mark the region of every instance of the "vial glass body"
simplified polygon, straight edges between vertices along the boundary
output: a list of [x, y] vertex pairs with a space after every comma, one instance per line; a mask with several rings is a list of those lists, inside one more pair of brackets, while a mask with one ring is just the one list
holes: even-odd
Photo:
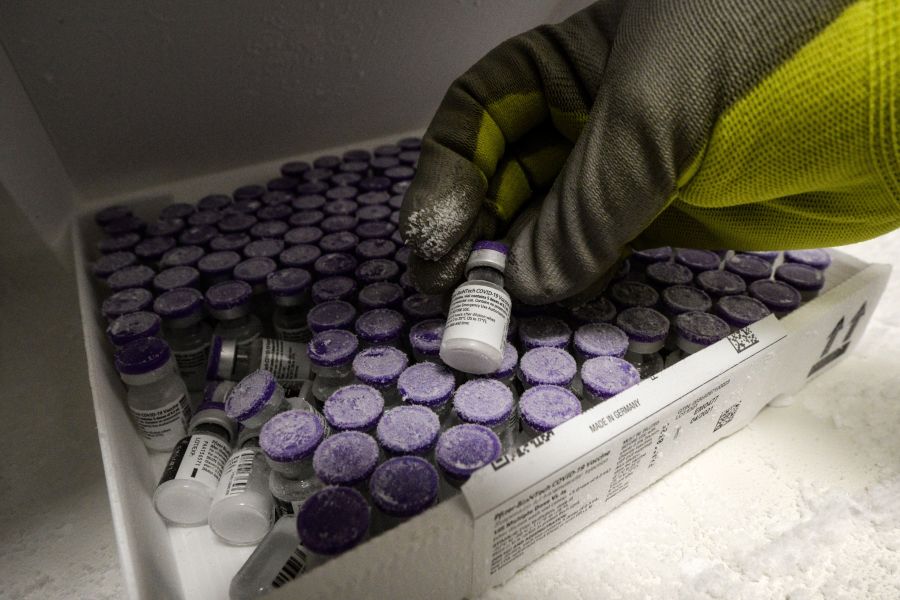
[[193, 392], [202, 390], [206, 383], [206, 365], [211, 339], [213, 334], [212, 327], [199, 316], [189, 319], [172, 319], [163, 323], [163, 334], [174, 355], [178, 370], [189, 391]]
[[260, 597], [298, 577], [306, 571], [309, 557], [307, 551], [300, 545], [296, 525], [296, 515], [283, 515], [276, 523], [232, 579], [229, 590], [230, 600], [247, 600]]
[[127, 402], [130, 411], [145, 444], [149, 449], [157, 451], [170, 451], [187, 433], [187, 426], [192, 413], [187, 387], [176, 371], [174, 359], [170, 358], [168, 362], [157, 370], [140, 375], [131, 375], [123, 378], [128, 387]]
[[252, 314], [248, 314], [231, 319], [220, 319], [216, 325], [213, 333], [225, 339], [232, 339], [236, 341], [239, 347], [250, 344], [262, 335], [263, 330], [262, 323], [256, 315]]
[[258, 446], [250, 444], [233, 453], [226, 463], [209, 512], [209, 525], [212, 531], [226, 543], [234, 545], [246, 545], [258, 543], [269, 532], [274, 514], [274, 500], [268, 486], [269, 469], [264, 456]]

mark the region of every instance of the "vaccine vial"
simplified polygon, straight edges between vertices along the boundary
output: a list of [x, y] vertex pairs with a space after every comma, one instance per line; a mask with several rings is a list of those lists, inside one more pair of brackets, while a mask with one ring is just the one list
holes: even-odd
[[233, 275], [234, 279], [248, 283], [251, 287], [252, 293], [250, 305], [253, 313], [261, 320], [264, 331], [271, 327], [271, 318], [274, 311], [274, 305], [267, 289], [266, 281], [269, 274], [277, 270], [277, 264], [274, 260], [264, 257], [257, 257], [246, 259], [234, 267]]
[[120, 269], [137, 264], [137, 256], [133, 253], [129, 251], [118, 251], [105, 254], [95, 261], [92, 266], [92, 273], [98, 279], [105, 282], [108, 277]]
[[219, 231], [216, 227], [209, 225], [198, 225], [185, 228], [179, 235], [178, 239], [179, 245], [197, 245], [203, 247], [208, 247], [212, 239], [219, 235]]
[[[300, 268], [308, 271], [312, 269], [317, 259], [322, 256], [322, 251], [317, 247], [308, 242], [290, 246], [279, 254], [279, 261], [283, 266], [293, 268]], [[314, 229], [321, 234], [321, 230], [310, 227], [308, 229]]]
[[415, 324], [422, 321], [443, 318], [443, 296], [436, 294], [426, 294], [416, 293], [409, 296], [403, 300], [402, 305], [403, 312], [410, 324]]
[[698, 273], [695, 278], [697, 286], [703, 291], [707, 293], [712, 299], [716, 299], [726, 296], [744, 294], [746, 291], [746, 283], [742, 277], [729, 271], [712, 270]]
[[233, 340], [240, 346], [248, 345], [262, 335], [262, 324], [257, 316], [251, 313], [252, 287], [244, 281], [236, 281], [232, 280], [216, 284], [209, 288], [205, 295], [208, 313], [217, 320], [214, 330], [214, 334], [224, 339]]
[[398, 279], [401, 271], [399, 264], [390, 259], [370, 259], [359, 264], [354, 273], [355, 278], [364, 285], [384, 281], [394, 281]]
[[396, 232], [398, 222], [394, 217], [398, 212], [394, 210], [389, 218], [389, 222], [383, 221], [369, 221], [363, 222], [356, 226], [354, 231], [358, 237], [365, 240], [372, 239], [390, 239], [392, 235]]
[[430, 320], [422, 321], [412, 326], [409, 333], [409, 340], [414, 359], [418, 362], [439, 362], [442, 360], [440, 353], [442, 346], [442, 340], [445, 333], [445, 322], [441, 319], [432, 319]]
[[502, 451], [500, 440], [494, 432], [482, 425], [464, 424], [449, 428], [440, 435], [435, 450], [435, 461], [440, 478], [440, 498], [445, 499], [455, 495], [474, 472], [498, 459]]
[[235, 439], [237, 428], [236, 423], [225, 415], [223, 403], [203, 403], [189, 424], [189, 435], [183, 438], [176, 444], [153, 496], [153, 503], [158, 513], [170, 523], [188, 526], [206, 523], [211, 503]]
[[354, 252], [358, 246], [359, 242], [359, 238], [354, 233], [347, 231], [338, 231], [324, 235], [319, 242], [319, 246], [323, 253], [329, 254], [331, 253], [350, 254]]
[[240, 422], [246, 429], [258, 429], [272, 417], [288, 408], [288, 404], [285, 399], [284, 389], [277, 383], [275, 377], [267, 371], [257, 370], [240, 380], [227, 395], [225, 405], [227, 415], [234, 420]]
[[508, 248], [505, 244], [489, 241], [481, 241], [475, 243], [466, 265], [466, 282], [456, 288], [452, 296], [446, 326], [440, 346], [440, 357], [448, 366], [467, 373], [484, 374], [496, 371], [502, 362], [511, 307], [511, 298], [502, 285]]
[[295, 514], [287, 514], [278, 519], [270, 530], [232, 579], [229, 589], [229, 599], [234, 600], [249, 600], [261, 597], [302, 575], [306, 570], [307, 552], [299, 543]]
[[352, 363], [353, 358], [357, 352], [359, 345], [357, 337], [349, 331], [341, 330], [328, 330], [314, 336], [308, 346], [308, 354], [311, 364], [311, 369], [315, 376], [313, 383], [313, 395], [319, 407], [339, 388], [353, 382]]
[[215, 251], [205, 255], [198, 261], [197, 266], [198, 271], [200, 272], [206, 287], [211, 287], [218, 283], [224, 282], [231, 279], [231, 274], [235, 266], [241, 261], [241, 257], [237, 252], [230, 250], [225, 250], [221, 251]]
[[292, 215], [288, 220], [289, 225], [294, 227], [303, 226], [318, 226], [321, 230], [321, 224], [325, 216], [321, 210], [300, 210]]
[[357, 261], [353, 255], [346, 253], [328, 253], [321, 256], [314, 262], [313, 267], [317, 275], [321, 278], [341, 275], [351, 277], [357, 266]]
[[331, 428], [337, 431], [358, 431], [366, 433], [373, 432], [384, 412], [385, 402], [383, 397], [379, 391], [370, 386], [362, 384], [352, 384], [341, 387], [332, 393], [325, 402], [323, 408], [323, 414]]
[[357, 314], [354, 306], [348, 302], [340, 300], [333, 300], [317, 304], [310, 309], [307, 315], [307, 322], [310, 329], [313, 333], [320, 333], [327, 330], [340, 329], [351, 330]]
[[738, 295], [740, 296], [727, 296], [719, 299], [714, 307], [715, 313], [731, 326], [732, 330], [738, 330], [764, 318], [770, 314], [769, 310], [763, 303], [756, 299], [748, 296]]
[[309, 245], [316, 248], [315, 244], [322, 238], [323, 234], [320, 228], [313, 226], [298, 226], [288, 230], [284, 235], [283, 238], [288, 247], [292, 247], [298, 245]]
[[198, 288], [200, 284], [200, 274], [198, 270], [193, 267], [187, 266], [169, 267], [158, 273], [154, 278], [152, 283], [154, 290], [158, 293], [163, 293], [170, 290], [178, 288]]
[[307, 572], [331, 558], [352, 549], [366, 539], [370, 529], [371, 509], [363, 495], [355, 489], [343, 486], [330, 486], [322, 489], [308, 499], [297, 514], [296, 523], [298, 535], [303, 548], [307, 550]]
[[181, 266], [190, 266], [196, 268], [199, 261], [206, 253], [202, 247], [198, 246], [178, 246], [165, 253], [161, 259], [161, 267], [166, 268]]
[[169, 346], [160, 338], [151, 337], [139, 339], [129, 343], [115, 353], [116, 368], [127, 387], [127, 405], [137, 429], [147, 448], [157, 451], [170, 451], [186, 434], [191, 412], [187, 389], [183, 380], [178, 376]]
[[[261, 257], [275, 260], [284, 249], [284, 242], [280, 239], [272, 239], [269, 237], [263, 237], [263, 239], [257, 239], [247, 244], [243, 249], [244, 256], [248, 258], [257, 258]], [[256, 224], [251, 231], [251, 237], [256, 230], [261, 234], [267, 233], [271, 230], [276, 228], [280, 225], [286, 230], [288, 225], [279, 221], [270, 221]]]
[[425, 511], [437, 502], [439, 487], [438, 475], [434, 466], [426, 460], [416, 456], [401, 456], [389, 459], [377, 467], [369, 481], [370, 496], [375, 509], [373, 528], [373, 534], [381, 533]]
[[177, 288], [160, 295], [154, 302], [154, 310], [163, 320], [163, 335], [173, 352], [179, 372], [187, 385], [188, 389], [193, 392], [203, 390], [206, 382], [206, 367], [212, 334], [212, 328], [204, 319], [204, 305], [203, 296], [198, 290], [191, 288]]
[[409, 405], [422, 406], [433, 411], [442, 423], [446, 421], [449, 415], [451, 407], [451, 399], [456, 386], [455, 374], [443, 364], [425, 362], [410, 366], [398, 377], [397, 388], [402, 402]]
[[666, 262], [657, 262], [647, 266], [645, 271], [647, 282], [659, 288], [663, 288], [675, 285], [686, 285], [691, 283], [694, 277], [693, 272], [687, 267], [681, 264]]
[[343, 431], [326, 438], [318, 447], [313, 456], [313, 467], [319, 480], [326, 485], [334, 485], [352, 487], [363, 493], [368, 493], [367, 482], [378, 464], [380, 456], [377, 441], [370, 435], [356, 431]]
[[214, 237], [209, 241], [208, 245], [211, 252], [228, 251], [233, 251], [243, 256], [243, 250], [252, 240], [248, 233], [242, 232], [237, 232], [233, 233], [228, 233], [220, 234]]
[[[712, 307], [712, 299], [707, 293], [696, 287], [685, 285], [675, 285], [664, 289], [660, 294], [663, 312], [670, 318], [680, 313], [695, 311], [708, 312]], [[710, 271], [704, 273], [721, 273], [717, 271]]]
[[[453, 411], [459, 423], [468, 423], [486, 426], [497, 434], [505, 450], [515, 446], [515, 438], [518, 432], [518, 425], [513, 394], [508, 387], [493, 379], [475, 379], [462, 384], [455, 392], [453, 400]], [[563, 352], [556, 349], [536, 349], [540, 351], [548, 350]]]
[[668, 319], [656, 310], [645, 307], [633, 307], [624, 310], [618, 314], [615, 324], [629, 336], [629, 348], [624, 358], [636, 367], [641, 375], [641, 379], [646, 379], [658, 373], [663, 369], [664, 363], [659, 351], [664, 347], [670, 324]]
[[586, 361], [581, 370], [581, 377], [583, 386], [585, 406], [592, 407], [614, 396], [639, 383], [641, 378], [637, 368], [623, 358], [605, 356], [593, 358]]
[[623, 331], [614, 325], [607, 323], [594, 323], [580, 326], [573, 335], [576, 361], [580, 364], [589, 359], [601, 356], [612, 356], [620, 358], [624, 356], [628, 348], [628, 337]]
[[141, 239], [140, 235], [136, 233], [127, 233], [121, 235], [104, 238], [97, 243], [97, 249], [102, 254], [106, 254], [123, 251], [131, 251]]
[[827, 269], [832, 260], [830, 255], [827, 250], [821, 249], [808, 249], [806, 250], [789, 250], [784, 252], [784, 262], [789, 263], [802, 264], [817, 269], [821, 271]]
[[632, 281], [620, 281], [611, 285], [608, 292], [610, 298], [620, 310], [635, 307], [644, 307], [648, 308], [656, 306], [659, 300], [659, 294], [652, 286], [640, 282]]
[[402, 315], [393, 309], [382, 308], [367, 311], [357, 318], [354, 327], [362, 347], [366, 348], [373, 347], [388, 347], [401, 348], [402, 335], [406, 322]]
[[525, 389], [539, 385], [552, 385], [567, 387], [571, 385], [577, 373], [577, 364], [575, 358], [565, 350], [549, 347], [539, 347], [525, 353], [519, 361], [518, 376]]
[[312, 300], [314, 304], [320, 304], [325, 302], [338, 300], [350, 302], [354, 302], [356, 297], [357, 289], [357, 284], [351, 277], [341, 276], [334, 276], [321, 279], [313, 283], [311, 290]]
[[778, 267], [775, 272], [775, 280], [784, 282], [792, 286], [799, 291], [802, 301], [808, 301], [816, 297], [820, 292], [824, 286], [824, 276], [823, 271], [809, 265], [800, 263], [792, 263], [786, 262]]
[[540, 434], [551, 430], [564, 422], [577, 416], [582, 412], [581, 402], [569, 389], [550, 385], [540, 385], [531, 388], [522, 395], [519, 406], [519, 413], [522, 424], [522, 434], [523, 442], [533, 438]]
[[493, 379], [499, 381], [508, 387], [516, 397], [517, 393], [515, 381], [516, 377], [516, 370], [519, 360], [518, 352], [514, 345], [508, 341], [505, 343], [503, 360], [499, 368], [494, 372], [486, 375], [487, 378]]
[[144, 263], [156, 269], [163, 254], [176, 246], [176, 240], [171, 237], [160, 237], [148, 237], [144, 239], [135, 246], [133, 251], [138, 258]]
[[674, 252], [675, 262], [683, 265], [687, 267], [696, 274], [704, 271], [715, 270], [719, 269], [721, 260], [718, 254], [709, 250], [705, 250], [682, 248], [677, 248]]
[[310, 362], [307, 354], [307, 344], [267, 338], [257, 338], [248, 344], [238, 345], [236, 341], [213, 336], [205, 374], [207, 379], [221, 379], [238, 381], [260, 368], [272, 374], [280, 385], [294, 391], [299, 390], [305, 381], [312, 379]]
[[113, 291], [119, 291], [131, 288], [137, 288], [152, 289], [152, 284], [153, 280], [156, 275], [156, 271], [147, 265], [137, 264], [119, 269], [107, 277], [106, 282], [107, 286]]
[[441, 428], [440, 421], [434, 412], [422, 406], [404, 405], [387, 410], [383, 415], [376, 428], [376, 438], [380, 446], [388, 456], [397, 456], [414, 455], [430, 459]]
[[106, 331], [108, 339], [116, 348], [120, 348], [135, 340], [148, 337], [158, 337], [161, 326], [161, 320], [157, 314], [146, 311], [139, 311], [119, 316], [110, 323]]
[[267, 278], [267, 286], [275, 305], [272, 321], [277, 337], [288, 342], [308, 342], [311, 337], [311, 333], [307, 321], [307, 313], [311, 306], [310, 288], [312, 278], [308, 271], [298, 268], [286, 268], [271, 273]]
[[748, 291], [750, 296], [762, 302], [773, 313], [780, 319], [800, 306], [801, 300], [801, 293], [789, 284], [782, 281], [766, 280], [757, 280], [750, 284]]
[[352, 366], [353, 372], [357, 380], [376, 389], [382, 394], [386, 406], [395, 406], [400, 403], [400, 397], [397, 388], [397, 382], [399, 377], [409, 365], [409, 359], [405, 352], [391, 346], [383, 346], [363, 349], [353, 359]]
[[222, 211], [214, 210], [200, 210], [188, 217], [187, 222], [189, 226], [214, 226], [225, 216]]
[[357, 300], [360, 311], [364, 312], [379, 309], [398, 309], [401, 305], [404, 299], [404, 292], [402, 287], [396, 283], [388, 282], [380, 282], [369, 284], [360, 289]]
[[[360, 261], [365, 261], [375, 259], [389, 259], [394, 257], [397, 251], [397, 245], [392, 241], [388, 239], [367, 239], [360, 242], [355, 249], [356, 254]], [[390, 214], [390, 209], [385, 206], [367, 206], [359, 209], [358, 214], [364, 211], [383, 210]]]
[[321, 483], [316, 477], [312, 463], [313, 454], [326, 435], [324, 420], [316, 413], [300, 410], [287, 410], [274, 416], [265, 423], [260, 430], [259, 443], [270, 469], [268, 485], [270, 492], [279, 500], [291, 505], [295, 513], [307, 498], [321, 487]]
[[579, 325], [591, 323], [609, 323], [614, 320], [617, 312], [615, 305], [608, 299], [602, 296], [584, 304], [570, 309], [569, 314], [572, 321]]
[[209, 511], [208, 520], [209, 526], [215, 535], [227, 544], [236, 545], [251, 545], [260, 542], [269, 531], [273, 523], [275, 512], [275, 501], [268, 488], [269, 468], [262, 452], [256, 443], [257, 438], [250, 438], [244, 446], [232, 453], [225, 465]]
[[683, 358], [711, 345], [727, 336], [731, 331], [728, 323], [713, 314], [702, 312], [686, 312], [676, 316], [673, 321], [673, 326], [676, 333], [676, 343], [677, 349], [668, 355], [666, 359], [666, 367], [671, 366]]
[[772, 264], [768, 261], [760, 257], [750, 254], [738, 253], [725, 260], [724, 265], [725, 270], [739, 275], [746, 282], [750, 282], [762, 279], [770, 279], [772, 272]]
[[564, 350], [568, 348], [572, 336], [572, 332], [568, 325], [560, 319], [549, 317], [531, 317], [522, 320], [519, 324], [519, 337], [523, 350], [527, 351], [539, 347], [559, 348]]

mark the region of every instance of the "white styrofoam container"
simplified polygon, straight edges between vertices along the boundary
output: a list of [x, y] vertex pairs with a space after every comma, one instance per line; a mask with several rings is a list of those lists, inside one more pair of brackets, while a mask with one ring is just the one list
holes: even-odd
[[[364, 597], [371, 598], [457, 598], [472, 596], [513, 575], [520, 568], [717, 441], [745, 426], [771, 399], [798, 391], [806, 381], [836, 363], [859, 340], [885, 286], [891, 267], [866, 263], [836, 252], [821, 296], [780, 321], [771, 317], [753, 327], [767, 348], [747, 358], [728, 353], [727, 339], [565, 424], [544, 444], [519, 452], [513, 464], [486, 469], [473, 478], [461, 494], [315, 570], [272, 594], [276, 598]], [[99, 232], [91, 219], [96, 206], [84, 208], [75, 219], [73, 238], [86, 350], [98, 429], [124, 580], [131, 598], [226, 598], [230, 579], [253, 549], [227, 546], [216, 539], [207, 527], [184, 528], [167, 527], [152, 507], [151, 496], [167, 456], [148, 453], [129, 420], [124, 401], [124, 389], [114, 369], [99, 310], [100, 297], [88, 271]], [[602, 478], [577, 492], [591, 499], [592, 505], [531, 545], [523, 544], [521, 555], [491, 576], [489, 566], [492, 531], [488, 524], [497, 511], [535, 495], [544, 483], [563, 480], [598, 455], [615, 465], [626, 433], [658, 421], [675, 421], [679, 411], [725, 379], [729, 379], [728, 392], [698, 423], [719, 419], [726, 408], [741, 404], [732, 421], [720, 428], [693, 429], [669, 447], [651, 470], [643, 457], [635, 463], [628, 488], [601, 502], [610, 482]], [[251, 181], [264, 181], [277, 171], [279, 161], [148, 190], [134, 204], [137, 213], [149, 216], [169, 201], [189, 199]], [[641, 408], [625, 413], [613, 426], [597, 428], [598, 420], [637, 399]], [[399, 135], [355, 145], [370, 146], [403, 136]]]

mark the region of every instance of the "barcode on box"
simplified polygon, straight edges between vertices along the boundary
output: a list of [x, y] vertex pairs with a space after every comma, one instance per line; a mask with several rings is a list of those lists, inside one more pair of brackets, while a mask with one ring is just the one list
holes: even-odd
[[718, 430], [726, 425], [731, 422], [739, 407], [741, 403], [738, 403], [733, 405], [724, 411], [720, 416], [714, 428], [714, 432]]
[[732, 346], [738, 354], [739, 354], [758, 343], [759, 339], [749, 327], [745, 327], [734, 332], [727, 337]]

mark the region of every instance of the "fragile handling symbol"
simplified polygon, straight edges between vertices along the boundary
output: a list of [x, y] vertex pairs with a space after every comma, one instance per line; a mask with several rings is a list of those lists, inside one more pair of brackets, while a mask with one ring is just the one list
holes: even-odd
[[840, 347], [832, 351], [832, 348], [840, 332], [843, 328], [845, 323], [844, 317], [841, 317], [830, 333], [825, 346], [818, 361], [811, 368], [807, 376], [810, 377], [843, 355], [847, 350], [851, 341], [852, 336], [860, 321], [866, 312], [866, 303], [864, 302], [855, 314], [850, 321], [850, 325], [841, 343]]

